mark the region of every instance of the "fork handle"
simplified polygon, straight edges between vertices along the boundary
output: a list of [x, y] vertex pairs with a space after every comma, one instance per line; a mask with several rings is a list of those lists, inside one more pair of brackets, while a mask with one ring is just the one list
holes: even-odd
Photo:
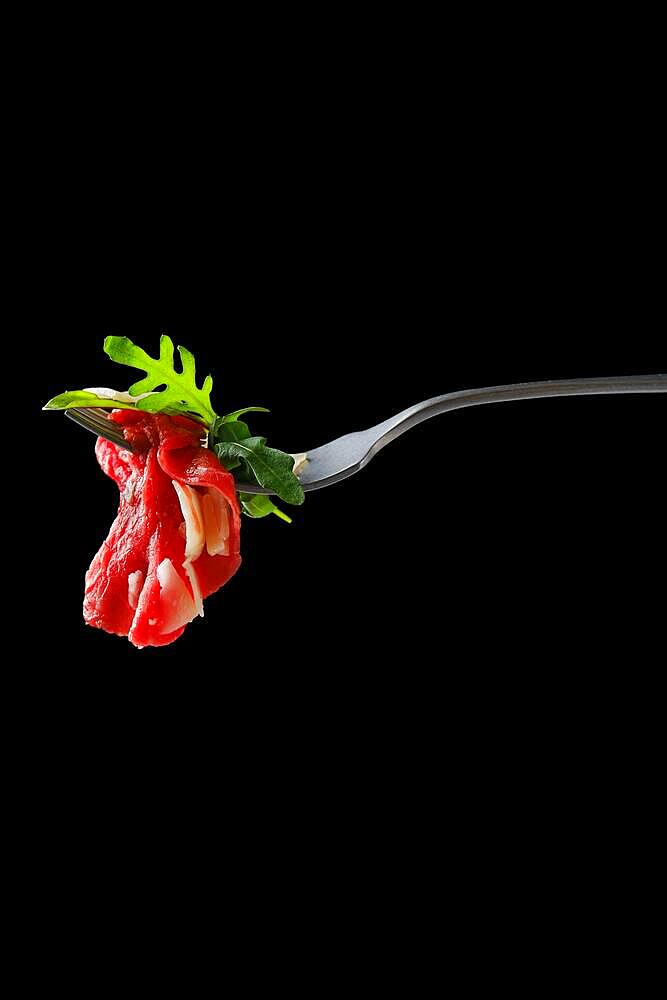
[[650, 393], [667, 392], [667, 374], [627, 376], [539, 381], [484, 388], [456, 391], [432, 398], [411, 406], [373, 428], [377, 435], [377, 440], [368, 460], [380, 449], [414, 426], [430, 418], [453, 409], [482, 404], [557, 396], [565, 396], [628, 393]]

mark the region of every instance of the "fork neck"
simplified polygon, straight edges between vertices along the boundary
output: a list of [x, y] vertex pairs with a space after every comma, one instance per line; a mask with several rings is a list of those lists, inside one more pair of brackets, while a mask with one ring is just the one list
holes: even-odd
[[604, 378], [567, 379], [531, 382], [484, 388], [462, 390], [431, 398], [408, 408], [378, 425], [374, 430], [383, 435], [380, 448], [410, 428], [432, 417], [448, 411], [469, 406], [508, 401], [549, 397], [606, 394], [667, 392], [667, 374], [657, 375], [619, 376]]

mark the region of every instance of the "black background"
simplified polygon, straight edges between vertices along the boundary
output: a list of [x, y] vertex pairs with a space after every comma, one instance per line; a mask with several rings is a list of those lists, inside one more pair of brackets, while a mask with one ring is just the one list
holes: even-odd
[[[630, 815], [644, 845], [652, 830], [650, 761], [657, 755], [660, 668], [664, 665], [664, 397], [561, 399], [482, 407], [445, 415], [409, 432], [351, 480], [309, 496], [292, 523], [243, 520], [242, 568], [173, 647], [141, 650], [82, 625], [83, 574], [116, 513], [116, 488], [97, 468], [90, 438], [59, 414], [38, 411], [58, 391], [88, 385], [127, 386], [132, 378], [101, 353], [105, 334], [125, 334], [155, 351], [161, 329], [194, 351], [202, 375], [211, 370], [221, 410], [258, 402], [273, 412], [252, 422], [277, 447], [300, 450], [374, 423], [418, 400], [454, 389], [534, 379], [666, 371], [663, 277], [654, 250], [659, 164], [650, 106], [650, 61], [634, 77], [634, 100], [622, 62], [591, 71], [590, 52], [602, 61], [604, 45], [546, 59], [540, 44], [524, 60], [480, 58], [476, 35], [465, 59], [455, 65], [456, 39], [412, 68], [392, 49], [383, 68], [363, 55], [353, 84], [347, 60], [311, 89], [314, 66], [300, 74], [283, 65], [269, 79], [249, 70], [209, 106], [205, 62], [190, 103], [160, 74], [159, 99], [120, 102], [115, 84], [70, 121], [44, 90], [36, 124], [49, 165], [31, 188], [30, 285], [19, 327], [35, 355], [30, 448], [40, 443], [38, 528], [22, 543], [19, 563], [26, 572], [27, 693], [17, 710], [37, 761], [27, 795], [37, 795], [49, 828], [79, 807], [85, 816], [77, 850], [110, 834], [117, 851], [103, 854], [112, 878], [121, 871], [124, 850], [153, 864], [156, 840], [138, 830], [136, 817], [169, 830], [185, 820], [201, 840], [231, 837], [232, 848], [216, 868], [215, 848], [190, 861], [194, 878], [233, 874], [245, 849], [252, 859], [243, 872], [275, 918], [294, 894], [307, 915], [336, 898], [349, 915], [384, 910], [399, 928], [423, 907], [419, 886], [444, 899], [458, 881], [457, 920], [478, 920], [479, 905], [497, 927], [518, 890], [529, 915], [583, 863], [591, 892], [606, 900], [608, 867], [626, 847], [611, 834]], [[58, 858], [42, 869], [52, 879]]]

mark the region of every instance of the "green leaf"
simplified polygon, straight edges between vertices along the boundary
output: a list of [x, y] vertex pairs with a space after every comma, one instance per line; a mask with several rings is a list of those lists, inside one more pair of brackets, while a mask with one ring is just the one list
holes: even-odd
[[253, 518], [261, 518], [271, 514], [275, 515], [288, 523], [292, 523], [292, 519], [275, 505], [267, 496], [260, 494], [250, 494], [241, 492], [239, 496], [244, 513]]
[[263, 412], [267, 413], [271, 411], [267, 408], [259, 406], [249, 406], [225, 415], [220, 418], [221, 422], [225, 423], [237, 421], [240, 416], [249, 412]]
[[182, 372], [177, 372], [174, 366], [174, 344], [164, 333], [160, 339], [160, 353], [157, 359], [152, 358], [143, 350], [126, 337], [109, 336], [105, 339], [104, 350], [113, 361], [147, 372], [145, 377], [132, 385], [128, 391], [134, 396], [147, 392], [155, 393], [137, 402], [137, 408], [147, 412], [177, 412], [192, 415], [200, 419], [210, 427], [217, 418], [211, 404], [212, 377], [208, 374], [201, 388], [197, 386], [194, 356], [185, 348], [179, 345], [178, 349], [182, 364]]
[[[244, 467], [245, 464], [238, 459], [228, 458], [230, 459], [221, 460], [221, 465], [228, 471], [232, 471], [239, 468]], [[253, 481], [246, 478], [245, 482]]]
[[211, 434], [214, 443], [221, 441], [237, 441], [251, 437], [250, 429], [246, 423], [238, 420], [223, 424], [224, 418], [217, 418], [214, 424]]
[[304, 500], [304, 493], [300, 483], [292, 471], [294, 463], [292, 456], [274, 449], [266, 447], [264, 437], [251, 437], [237, 442], [221, 442], [215, 445], [215, 452], [222, 461], [236, 458], [245, 461], [252, 470], [259, 485], [270, 490], [287, 502], [293, 504], [301, 504]]
[[49, 400], [43, 408], [45, 410], [61, 410], [85, 407], [105, 407], [111, 409], [125, 408], [130, 409], [136, 409], [136, 404], [117, 401], [109, 398], [100, 397], [93, 393], [83, 390], [64, 392]]

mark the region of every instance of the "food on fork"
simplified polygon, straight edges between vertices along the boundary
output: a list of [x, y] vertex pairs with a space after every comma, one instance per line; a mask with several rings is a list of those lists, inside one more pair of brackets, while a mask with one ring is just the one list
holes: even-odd
[[84, 621], [113, 634], [125, 635], [138, 647], [167, 644], [178, 638], [197, 614], [203, 616], [203, 599], [225, 584], [240, 566], [240, 512], [232, 475], [222, 467], [213, 452], [200, 446], [201, 426], [186, 418], [117, 410], [110, 418], [123, 425], [132, 453], [99, 437], [95, 450], [100, 467], [117, 483], [120, 493], [119, 511], [108, 535], [85, 576]]
[[219, 417], [211, 407], [212, 378], [208, 375], [201, 388], [197, 387], [194, 357], [179, 345], [182, 372], [175, 371], [173, 342], [165, 335], [161, 336], [159, 358], [155, 360], [125, 337], [107, 337], [103, 348], [113, 360], [145, 371], [147, 376], [131, 386], [128, 393], [99, 388], [64, 393], [49, 401], [44, 409], [110, 408], [109, 419], [124, 431], [127, 449], [99, 437], [95, 449], [100, 468], [117, 483], [120, 493], [119, 512], [85, 577], [84, 621], [109, 633], [125, 636], [138, 648], [166, 645], [176, 640], [195, 617], [204, 615], [203, 600], [224, 585], [240, 566], [240, 513], [257, 518], [272, 513], [289, 522], [290, 518], [265, 495], [244, 493], [242, 483], [267, 487], [287, 503], [302, 504], [304, 491], [293, 473], [294, 457], [266, 446], [265, 437], [254, 437], [241, 417], [252, 411], [269, 412], [263, 407], [247, 407]]

